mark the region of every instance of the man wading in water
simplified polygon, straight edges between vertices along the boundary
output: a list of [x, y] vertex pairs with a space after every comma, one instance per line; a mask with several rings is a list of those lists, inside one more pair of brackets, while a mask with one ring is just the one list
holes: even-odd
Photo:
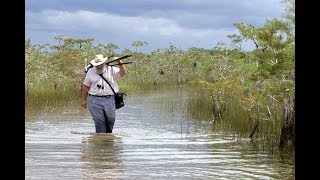
[[[120, 90], [119, 89], [116, 79], [123, 77], [126, 73], [126, 68], [119, 59], [118, 61], [119, 67], [109, 66], [105, 63], [108, 57], [103, 58], [103, 54], [99, 54], [90, 62], [93, 66], [93, 68], [89, 69], [87, 73], [83, 83], [82, 94], [82, 107], [87, 108], [87, 104], [92, 117], [95, 124], [96, 133], [112, 133], [113, 128], [115, 121], [115, 109], [116, 111], [115, 103], [114, 94], [110, 87], [103, 79], [99, 74], [102, 74], [104, 78], [106, 78], [116, 93]], [[116, 59], [116, 57], [113, 58]]]

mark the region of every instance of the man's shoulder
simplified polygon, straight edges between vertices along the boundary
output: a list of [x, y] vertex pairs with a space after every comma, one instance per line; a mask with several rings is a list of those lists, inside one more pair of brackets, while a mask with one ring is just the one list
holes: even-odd
[[87, 75], [95, 73], [94, 68], [90, 68], [87, 73]]
[[93, 68], [89, 69], [85, 75], [86, 78], [93, 78], [91, 77], [95, 76], [96, 73], [95, 72]]

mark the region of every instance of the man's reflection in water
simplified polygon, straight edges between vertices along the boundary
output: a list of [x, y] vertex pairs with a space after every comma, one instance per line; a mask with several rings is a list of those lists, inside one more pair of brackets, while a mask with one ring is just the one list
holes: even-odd
[[121, 137], [117, 137], [113, 134], [106, 133], [108, 134], [93, 134], [87, 137], [84, 137], [82, 141], [82, 154], [81, 159], [83, 163], [82, 166], [82, 170], [84, 178], [88, 179], [97, 178], [109, 179], [114, 179], [121, 178], [122, 170], [122, 162], [120, 158], [120, 154], [122, 150]]

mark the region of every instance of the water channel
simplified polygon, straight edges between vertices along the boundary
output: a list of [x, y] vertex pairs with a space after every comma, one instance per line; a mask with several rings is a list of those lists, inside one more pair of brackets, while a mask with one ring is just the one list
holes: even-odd
[[247, 138], [238, 138], [225, 132], [213, 130], [210, 122], [192, 119], [186, 115], [185, 101], [188, 95], [182, 88], [171, 91], [156, 91], [152, 93], [147, 93], [142, 96], [129, 96], [125, 98], [126, 106], [116, 111], [116, 122], [112, 134], [95, 134], [94, 125], [88, 109], [82, 109], [79, 102], [56, 107], [48, 107], [48, 111], [40, 112], [35, 115], [26, 117], [25, 128], [25, 179], [140, 179], [294, 179], [294, 163], [291, 159], [281, 158], [259, 149]]

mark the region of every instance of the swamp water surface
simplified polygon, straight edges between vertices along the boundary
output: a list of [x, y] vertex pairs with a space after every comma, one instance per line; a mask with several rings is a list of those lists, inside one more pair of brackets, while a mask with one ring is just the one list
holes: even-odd
[[25, 179], [148, 179], [294, 179], [294, 164], [292, 160], [270, 155], [266, 152], [255, 148], [254, 144], [247, 138], [240, 139], [226, 133], [214, 131], [211, 123], [188, 118], [185, 108], [185, 99], [189, 97], [183, 89], [173, 91], [157, 92], [135, 97], [125, 97], [126, 106], [116, 111], [116, 122], [112, 134], [95, 134], [94, 124], [88, 109], [82, 109], [80, 105], [75, 103], [40, 113], [31, 117], [26, 117], [25, 128]]

